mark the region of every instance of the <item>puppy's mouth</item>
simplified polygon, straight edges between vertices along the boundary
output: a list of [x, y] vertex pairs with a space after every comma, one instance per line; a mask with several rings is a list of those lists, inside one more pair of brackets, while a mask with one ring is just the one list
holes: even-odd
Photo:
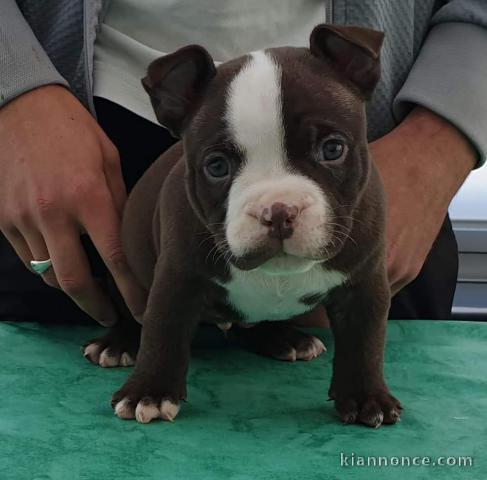
[[288, 275], [299, 274], [307, 272], [320, 261], [283, 253], [274, 257], [260, 265], [256, 269], [268, 275]]
[[266, 274], [271, 275], [292, 274], [303, 273], [311, 269], [314, 265], [323, 261], [322, 259], [315, 259], [298, 256], [285, 252], [283, 245], [283, 241], [269, 242], [264, 246], [250, 252], [246, 255], [232, 258], [232, 262], [234, 266], [242, 270], [258, 270]]
[[268, 261], [278, 256], [286, 255], [283, 250], [283, 246], [282, 241], [275, 239], [272, 241], [268, 241], [262, 246], [256, 248], [243, 255], [237, 256], [232, 256], [232, 262], [234, 266], [242, 270], [253, 270], [259, 267]]

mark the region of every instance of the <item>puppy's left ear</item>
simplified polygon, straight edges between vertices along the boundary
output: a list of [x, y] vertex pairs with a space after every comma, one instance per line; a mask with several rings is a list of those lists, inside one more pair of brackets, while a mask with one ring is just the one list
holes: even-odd
[[214, 76], [216, 71], [212, 57], [203, 47], [196, 45], [191, 45], [182, 48], [171, 54], [158, 58], [149, 65], [146, 77], [142, 78], [142, 85], [150, 97], [153, 108], [157, 118], [161, 125], [167, 128], [173, 136], [180, 138], [198, 102], [205, 87]]
[[344, 26], [321, 24], [314, 28], [310, 37], [310, 49], [313, 55], [330, 61], [333, 66], [356, 86], [364, 98], [369, 99], [380, 77], [380, 52], [385, 33], [367, 28], [352, 26]]

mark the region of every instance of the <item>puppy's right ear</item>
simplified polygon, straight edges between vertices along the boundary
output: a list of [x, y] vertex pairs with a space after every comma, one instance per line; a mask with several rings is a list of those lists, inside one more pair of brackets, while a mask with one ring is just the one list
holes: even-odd
[[205, 87], [214, 76], [216, 72], [213, 59], [203, 47], [196, 45], [191, 45], [182, 48], [171, 54], [158, 58], [149, 65], [146, 77], [142, 78], [142, 85], [150, 97], [153, 108], [157, 118], [161, 125], [167, 128], [174, 137], [180, 137]]
[[313, 29], [310, 38], [310, 49], [313, 55], [330, 61], [334, 67], [352, 82], [358, 89], [364, 98], [369, 99], [380, 77], [380, 53], [385, 33], [367, 28], [352, 26], [344, 26], [325, 24], [320, 24]]

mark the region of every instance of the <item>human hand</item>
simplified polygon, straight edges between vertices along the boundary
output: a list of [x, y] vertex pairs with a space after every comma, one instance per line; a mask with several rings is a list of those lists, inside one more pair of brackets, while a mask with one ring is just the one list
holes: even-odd
[[387, 260], [389, 280], [393, 295], [417, 277], [420, 271], [444, 220], [451, 200], [475, 164], [476, 154], [469, 142], [455, 127], [441, 117], [422, 107], [415, 107], [406, 119], [397, 127], [388, 134], [369, 145], [371, 155], [377, 166], [384, 182], [387, 205]]
[[69, 91], [61, 86], [52, 85], [39, 88], [22, 95], [0, 110], [0, 201], [0, 229], [29, 270], [31, 261], [51, 258], [53, 267], [41, 276], [51, 286], [62, 289], [87, 313], [103, 325], [110, 325], [116, 322], [116, 313], [107, 295], [92, 277], [88, 260], [80, 242], [80, 233], [87, 233], [107, 266], [132, 313], [138, 316], [144, 310], [143, 294], [130, 272], [121, 248], [120, 233], [121, 213], [127, 196], [122, 177], [118, 151], [89, 113]]

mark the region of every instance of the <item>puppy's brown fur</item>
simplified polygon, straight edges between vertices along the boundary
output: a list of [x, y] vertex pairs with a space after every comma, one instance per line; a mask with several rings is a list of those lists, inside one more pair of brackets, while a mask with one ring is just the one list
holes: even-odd
[[[383, 377], [383, 356], [386, 322], [390, 301], [390, 293], [385, 270], [384, 199], [379, 175], [368, 156], [364, 104], [379, 79], [379, 52], [383, 35], [367, 29], [320, 25], [312, 33], [310, 49], [270, 49], [282, 68], [282, 89], [286, 96], [283, 113], [286, 126], [286, 148], [294, 168], [302, 174], [313, 178], [325, 191], [330, 191], [338, 232], [347, 232], [328, 251], [322, 268], [346, 273], [347, 281], [328, 292], [302, 298], [303, 304], [322, 302], [328, 310], [335, 340], [332, 383], [329, 392], [343, 421], [349, 423], [358, 421], [376, 427], [383, 423], [396, 423], [402, 407], [389, 392]], [[123, 404], [123, 417], [133, 416], [148, 403], [156, 410], [164, 399], [176, 404], [186, 397], [186, 379], [192, 334], [206, 311], [219, 312], [218, 318], [238, 319], [242, 314], [229, 304], [224, 284], [231, 277], [226, 256], [210, 256], [215, 248], [226, 248], [214, 240], [222, 235], [229, 184], [209, 185], [201, 175], [200, 154], [216, 143], [225, 145], [229, 151], [234, 147], [226, 138], [224, 91], [245, 62], [245, 57], [226, 63], [215, 70], [211, 58], [202, 47], [187, 47], [152, 63], [144, 83], [160, 122], [183, 139], [158, 159], [134, 188], [127, 205], [123, 225], [124, 246], [131, 268], [147, 292], [147, 307], [144, 315], [141, 342], [134, 372], [113, 398], [113, 406]], [[318, 169], [305, 159], [311, 156], [306, 129], [299, 127], [302, 118], [324, 115], [348, 130], [352, 142], [341, 166]], [[301, 340], [286, 324], [265, 322], [245, 332], [244, 336], [257, 350], [269, 354], [273, 341]], [[231, 264], [249, 270], [260, 264], [271, 254], [260, 250], [245, 258], [230, 257]], [[131, 329], [125, 320], [117, 329]], [[168, 418], [161, 405], [161, 418]]]

